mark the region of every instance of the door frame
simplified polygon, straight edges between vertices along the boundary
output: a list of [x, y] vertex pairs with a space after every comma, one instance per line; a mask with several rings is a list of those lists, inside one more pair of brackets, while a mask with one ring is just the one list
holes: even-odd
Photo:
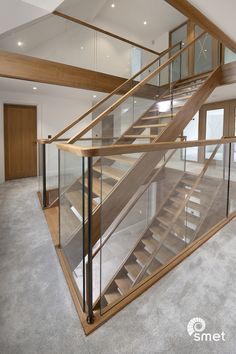
[[[34, 107], [36, 111], [36, 143], [38, 138], [39, 124], [38, 118], [39, 114], [39, 109], [40, 105], [36, 103], [31, 103], [27, 102], [27, 103], [21, 101], [7, 100], [3, 100], [2, 103], [2, 125], [3, 131], [2, 129], [3, 147], [3, 159], [2, 163], [3, 169], [4, 181], [6, 181], [6, 158], [5, 139], [6, 135], [5, 130], [5, 107], [7, 106], [30, 107]], [[38, 162], [38, 149], [36, 149], [36, 167], [37, 175], [35, 176], [38, 176], [38, 167], [39, 169]]]

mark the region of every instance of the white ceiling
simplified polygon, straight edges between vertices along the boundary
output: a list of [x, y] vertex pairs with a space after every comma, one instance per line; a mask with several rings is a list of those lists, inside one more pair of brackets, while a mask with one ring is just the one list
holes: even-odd
[[0, 33], [3, 33], [23, 24], [24, 24], [51, 12], [61, 3], [64, 1], [62, 0], [0, 0]]
[[219, 0], [190, 0], [188, 1], [205, 15], [216, 25], [224, 32], [236, 42], [236, 28], [235, 24], [236, 6], [236, 0], [223, 0], [225, 1]]
[[208, 103], [218, 102], [226, 100], [236, 99], [236, 83], [233, 84], [220, 86], [216, 88], [207, 100], [207, 104]]
[[[186, 20], [185, 16], [172, 7], [163, 0], [112, 0], [65, 0], [61, 6], [57, 10], [99, 26], [110, 31], [140, 42], [150, 41], [157, 38], [164, 33], [173, 29]], [[110, 7], [112, 3], [116, 4], [114, 8]], [[142, 24], [146, 19], [147, 25]]]
[[[30, 95], [52, 97], [60, 97], [70, 99], [74, 99], [87, 100], [89, 101], [94, 100], [94, 95], [96, 95], [96, 99], [100, 99], [100, 98], [104, 97], [104, 93], [67, 87], [33, 82], [21, 80], [5, 78], [0, 77], [0, 86], [1, 98], [4, 98], [4, 92], [9, 92], [20, 93]], [[34, 90], [33, 87], [37, 87], [37, 90]]]

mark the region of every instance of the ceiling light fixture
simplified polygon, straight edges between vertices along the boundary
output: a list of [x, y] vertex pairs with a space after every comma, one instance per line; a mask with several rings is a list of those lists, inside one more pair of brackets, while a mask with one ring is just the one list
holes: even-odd
[[36, 88], [34, 85], [33, 90], [37, 90], [37, 86]]
[[111, 5], [111, 8], [115, 8], [115, 4], [113, 2]]
[[93, 98], [97, 98], [97, 95], [93, 95]]
[[20, 48], [23, 44], [23, 42], [22, 41], [18, 41], [17, 44]]
[[82, 46], [79, 48], [82, 50], [84, 50], [84, 47]]
[[146, 20], [142, 23], [145, 25], [147, 25], [147, 21]]

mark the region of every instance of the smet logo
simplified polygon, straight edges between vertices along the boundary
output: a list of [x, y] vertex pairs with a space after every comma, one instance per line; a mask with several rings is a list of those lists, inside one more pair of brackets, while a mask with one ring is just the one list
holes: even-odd
[[221, 333], [207, 333], [204, 331], [206, 327], [206, 323], [205, 322], [202, 318], [198, 317], [195, 317], [190, 320], [187, 326], [187, 331], [190, 336], [192, 336], [193, 340], [196, 341], [215, 341], [213, 342], [221, 341], [225, 341], [225, 332], [222, 331]]

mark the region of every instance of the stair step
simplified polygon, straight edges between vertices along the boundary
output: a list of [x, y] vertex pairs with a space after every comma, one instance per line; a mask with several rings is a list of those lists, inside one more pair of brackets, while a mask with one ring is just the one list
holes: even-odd
[[163, 245], [164, 244], [166, 248], [170, 249], [173, 253], [177, 254], [183, 250], [186, 246], [186, 244], [182, 239], [178, 237], [173, 234], [169, 233], [163, 241]]
[[108, 304], [108, 305], [118, 300], [120, 297], [121, 296], [119, 292], [118, 291], [114, 291], [109, 293], [104, 294], [104, 296]]
[[[93, 190], [93, 193], [99, 197], [101, 197], [101, 193], [102, 195], [102, 198], [105, 198], [111, 191], [113, 187], [107, 183], [95, 177], [93, 177], [93, 182], [92, 186]], [[85, 178], [85, 186], [88, 187], [88, 180], [89, 179]], [[102, 185], [102, 194], [101, 192], [101, 183]]]
[[94, 166], [93, 169], [94, 170], [97, 172], [102, 174], [103, 175], [110, 177], [115, 180], [118, 181], [121, 179], [125, 172], [125, 171], [122, 170], [114, 167], [108, 166]]
[[129, 139], [154, 139], [159, 135], [125, 135], [124, 138]]
[[158, 261], [164, 265], [165, 264], [176, 255], [170, 250], [163, 245], [158, 252], [156, 256], [157, 261]]
[[143, 249], [144, 250], [140, 250], [134, 251], [134, 255], [141, 266], [145, 266], [145, 265], [147, 262], [150, 256], [150, 254], [146, 251]]
[[[71, 192], [66, 192], [65, 195], [70, 204], [75, 207], [75, 208], [79, 213], [82, 217], [83, 208], [82, 191], [69, 191]], [[85, 210], [85, 217], [87, 217], [88, 210], [87, 206], [88, 206], [87, 202], [88, 198], [87, 194], [85, 192], [85, 206], [84, 204]], [[93, 199], [93, 210], [97, 205], [97, 204]]]
[[140, 272], [142, 268], [141, 267], [137, 262], [135, 262], [133, 263], [127, 264], [124, 266], [127, 271], [129, 276], [131, 277], [132, 281], [136, 281], [135, 280]]
[[188, 194], [189, 193], [191, 189], [190, 189], [183, 187], [178, 187], [174, 190], [181, 194]]
[[188, 227], [186, 226], [182, 223], [181, 225], [176, 222], [175, 225], [172, 226], [170, 233], [175, 234], [176, 234], [180, 237], [178, 238], [185, 239], [186, 234], [190, 238], [194, 235], [194, 231]]
[[171, 98], [176, 99], [175, 98], [180, 96], [183, 95], [187, 96], [191, 94], [192, 95], [197, 91], [198, 87], [190, 87], [192, 86], [188, 87], [184, 88], [185, 89], [179, 88], [174, 90], [170, 93], [169, 94], [164, 96], [164, 98]]
[[107, 156], [104, 158], [111, 160], [120, 162], [129, 164], [131, 165], [133, 164], [138, 160], [135, 158], [122, 155], [115, 155], [113, 156]]
[[166, 232], [166, 228], [162, 227], [160, 226], [162, 225], [154, 226], [154, 225], [149, 228], [149, 229], [152, 233], [155, 238], [156, 234], [158, 236], [164, 236], [162, 235]]
[[171, 220], [170, 218], [166, 218], [163, 216], [157, 216], [157, 218], [156, 219], [161, 223], [168, 227], [169, 227]]
[[123, 278], [117, 279], [115, 279], [115, 282], [119, 289], [122, 295], [126, 294], [130, 289], [132, 285], [132, 281], [127, 277]]
[[168, 205], [164, 207], [163, 206], [163, 210], [164, 210], [173, 215], [175, 215], [179, 210], [178, 208], [173, 206], [174, 205]]
[[192, 201], [189, 200], [186, 206], [187, 207], [200, 212], [204, 211], [205, 208], [203, 207], [205, 206], [199, 203], [194, 203], [196, 202]]
[[164, 124], [153, 124], [145, 125], [137, 126], [133, 126], [134, 129], [139, 129], [144, 128], [142, 129], [152, 128], [156, 128], [165, 127], [169, 124], [166, 123], [162, 123]]
[[[166, 114], [160, 114], [153, 116], [147, 116], [142, 118], [142, 120], [158, 119], [169, 118], [170, 118], [176, 115], [176, 113], [168, 113]], [[154, 109], [156, 110], [151, 110], [148, 112], [155, 112], [159, 109]]]
[[65, 234], [67, 235], [65, 236], [70, 236], [80, 224], [80, 222], [79, 220], [72, 211], [67, 205], [61, 205], [60, 208], [61, 209], [60, 213], [60, 217], [62, 221], [62, 226], [61, 231], [64, 238]]
[[[177, 101], [180, 100], [178, 101], [183, 100], [187, 100], [193, 96], [191, 95], [187, 95], [183, 96], [176, 96], [178, 97], [173, 96], [173, 100]], [[169, 98], [165, 98], [164, 100], [163, 98], [163, 101], [166, 100], [170, 99]]]
[[154, 238], [150, 237], [148, 238], [146, 238], [142, 239], [142, 243], [146, 246], [145, 247], [149, 253], [153, 253], [156, 248], [158, 247], [158, 243]]
[[200, 219], [199, 217], [187, 212], [185, 213], [184, 211], [183, 215], [182, 213], [178, 219], [182, 220], [183, 222], [187, 221], [185, 222], [189, 222], [195, 225], [197, 225], [199, 223]]
[[154, 258], [151, 263], [147, 270], [147, 273], [150, 275], [156, 271], [162, 266], [162, 263], [161, 263]]
[[168, 199], [176, 204], [181, 204], [184, 200], [186, 198], [182, 198], [179, 196], [175, 196], [177, 197], [174, 196], [172, 197], [171, 197]]

